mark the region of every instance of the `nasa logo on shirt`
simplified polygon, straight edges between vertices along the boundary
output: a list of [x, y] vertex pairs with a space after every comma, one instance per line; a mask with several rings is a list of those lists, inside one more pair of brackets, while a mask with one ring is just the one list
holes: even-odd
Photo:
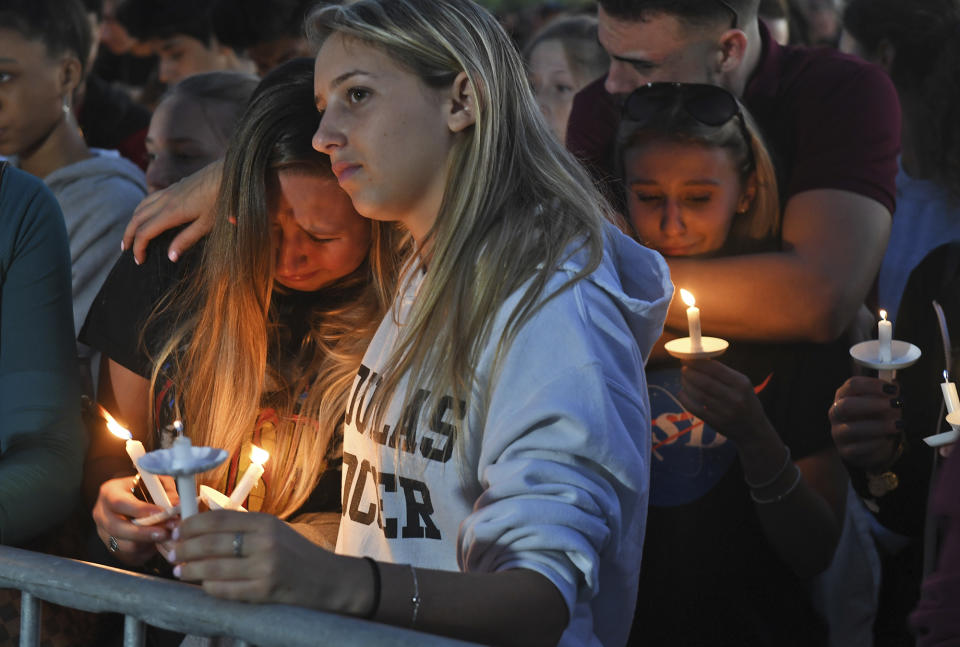
[[678, 506], [696, 501], [710, 491], [727, 472], [738, 454], [735, 447], [723, 435], [683, 408], [676, 396], [681, 389], [681, 372], [679, 367], [648, 370], [647, 375], [652, 429], [651, 478], [651, 505], [663, 507]]

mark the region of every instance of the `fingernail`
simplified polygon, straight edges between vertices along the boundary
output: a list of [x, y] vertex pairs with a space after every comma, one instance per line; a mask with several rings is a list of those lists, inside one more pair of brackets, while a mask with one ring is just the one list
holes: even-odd
[[173, 569], [173, 574], [178, 580], [181, 576], [182, 570], [181, 565], [176, 565]]
[[139, 259], [134, 256], [134, 260], [136, 265], [138, 266], [142, 264], [141, 263]]
[[162, 541], [165, 537], [165, 533], [157, 531], [157, 532], [152, 533], [151, 538], [155, 541]]
[[896, 420], [894, 424], [895, 428], [902, 431], [904, 429], [905, 425], [903, 420], [902, 419], [900, 420]]
[[175, 550], [170, 550], [167, 556], [167, 560], [172, 564], [176, 562], [176, 554]]
[[895, 394], [897, 391], [897, 385], [890, 383], [884, 383], [882, 387], [883, 392], [889, 394]]
[[125, 251], [125, 244], [123, 240], [121, 240], [120, 245], [121, 252]]
[[178, 252], [174, 250], [170, 250], [168, 254], [168, 257], [170, 261], [176, 263], [179, 257], [179, 256]]
[[894, 398], [890, 400], [890, 403], [893, 408], [902, 408], [903, 404], [902, 400], [899, 398]]
[[180, 532], [179, 527], [174, 527], [171, 533], [171, 536], [173, 540], [178, 540], [180, 536]]

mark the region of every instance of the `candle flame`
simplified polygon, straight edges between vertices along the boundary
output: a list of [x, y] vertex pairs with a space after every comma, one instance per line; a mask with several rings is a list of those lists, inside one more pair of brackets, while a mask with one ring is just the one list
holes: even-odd
[[694, 296], [694, 295], [685, 289], [681, 288], [680, 290], [681, 298], [685, 304], [689, 307], [694, 307], [696, 302]]
[[118, 423], [112, 416], [103, 406], [98, 404], [99, 412], [106, 422], [108, 430], [113, 434], [119, 438], [126, 440], [132, 439], [132, 435], [131, 432]]
[[882, 319], [882, 320], [886, 321], [887, 319], [887, 311], [883, 309], [882, 308], [879, 312]]
[[251, 452], [250, 456], [251, 462], [262, 466], [266, 462], [269, 457], [269, 452], [261, 448], [251, 444]]

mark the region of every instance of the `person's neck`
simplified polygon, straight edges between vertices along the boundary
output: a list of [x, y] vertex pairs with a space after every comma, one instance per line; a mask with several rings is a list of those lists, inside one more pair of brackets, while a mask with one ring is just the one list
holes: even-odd
[[58, 169], [90, 157], [90, 152], [79, 130], [71, 118], [65, 118], [60, 120], [43, 139], [33, 149], [19, 153], [19, 168], [41, 179], [46, 177]]
[[727, 75], [723, 86], [737, 96], [741, 98], [750, 79], [759, 65], [762, 54], [763, 45], [759, 27], [759, 19], [752, 22], [749, 26], [745, 26], [743, 30], [746, 35], [747, 44], [742, 63], [736, 69]]

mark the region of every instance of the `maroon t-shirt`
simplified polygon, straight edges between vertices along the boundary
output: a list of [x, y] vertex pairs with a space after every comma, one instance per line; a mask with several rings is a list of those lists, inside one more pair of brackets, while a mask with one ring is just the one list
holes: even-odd
[[[775, 163], [782, 199], [810, 189], [840, 189], [872, 198], [893, 212], [900, 137], [900, 108], [896, 92], [886, 73], [880, 68], [834, 50], [781, 46], [771, 39], [765, 27], [761, 22], [762, 55], [741, 99], [759, 124]], [[620, 113], [618, 100], [603, 89], [604, 78], [585, 87], [575, 98], [567, 130], [567, 147], [586, 164], [597, 180], [608, 188], [615, 177], [614, 148]]]

